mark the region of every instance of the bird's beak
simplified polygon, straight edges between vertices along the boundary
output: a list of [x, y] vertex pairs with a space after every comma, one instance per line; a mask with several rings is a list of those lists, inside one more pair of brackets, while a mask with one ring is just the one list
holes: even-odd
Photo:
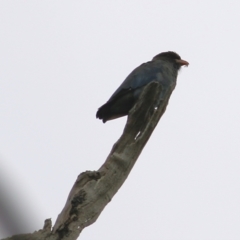
[[179, 60], [180, 59], [176, 59], [176, 62], [182, 66], [184, 65], [187, 66], [190, 64], [186, 61], [181, 59]]

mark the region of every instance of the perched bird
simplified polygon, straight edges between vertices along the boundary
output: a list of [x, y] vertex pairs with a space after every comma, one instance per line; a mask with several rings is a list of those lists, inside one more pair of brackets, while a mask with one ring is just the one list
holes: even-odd
[[113, 94], [107, 102], [99, 108], [96, 114], [96, 118], [102, 119], [103, 123], [107, 121], [121, 117], [127, 115], [138, 99], [138, 98], [146, 85], [153, 81], [161, 82], [159, 83], [163, 86], [167, 86], [171, 83], [175, 88], [178, 71], [182, 65], [188, 66], [189, 63], [181, 58], [177, 53], [169, 51], [170, 52], [163, 52], [157, 55], [150, 61], [142, 64], [131, 72], [119, 87]]

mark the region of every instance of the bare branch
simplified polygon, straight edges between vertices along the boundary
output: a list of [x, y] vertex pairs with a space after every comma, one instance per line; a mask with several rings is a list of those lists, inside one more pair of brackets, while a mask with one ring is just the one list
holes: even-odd
[[[59, 215], [53, 228], [52, 232], [50, 232], [50, 223], [46, 224], [44, 229], [32, 234], [32, 239], [65, 240], [75, 240], [84, 228], [95, 222], [105, 207], [110, 201], [125, 181], [141, 152], [151, 135], [159, 120], [165, 111], [168, 101], [175, 86], [170, 86], [163, 88], [158, 82], [150, 82], [145, 88], [138, 101], [129, 114], [127, 122], [122, 135], [118, 141], [114, 145], [110, 153], [105, 162], [98, 171], [87, 171], [80, 174], [77, 179], [70, 192], [66, 203], [62, 211]], [[12, 237], [7, 240], [21, 240], [30, 239], [26, 235], [26, 238], [18, 238]], [[35, 237], [34, 234], [40, 233], [41, 237]]]

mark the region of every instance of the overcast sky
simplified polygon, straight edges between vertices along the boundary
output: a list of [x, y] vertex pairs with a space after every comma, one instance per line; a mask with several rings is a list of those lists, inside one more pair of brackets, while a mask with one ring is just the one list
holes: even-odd
[[[69, 192], [79, 173], [88, 170], [97, 170], [104, 162], [113, 145], [121, 135], [126, 121], [126, 117], [104, 124], [95, 118], [96, 109], [104, 104], [119, 85], [134, 68], [161, 52], [170, 50], [175, 51], [190, 64], [188, 68], [183, 68], [179, 73], [177, 86], [173, 93], [166, 111], [125, 183], [104, 210], [97, 221], [82, 232], [79, 238], [95, 240], [103, 239], [174, 240], [240, 240], [240, 126], [240, 81], [239, 77], [240, 41], [240, 1], [198, 1], [188, 0], [176, 1], [138, 0], [90, 1], [32, 0], [26, 1], [0, 0], [0, 162], [1, 202], [5, 196], [8, 202], [14, 203], [11, 214], [21, 219], [21, 227], [15, 229], [31, 232], [42, 228], [45, 218], [52, 218], [53, 223], [64, 206]], [[5, 237], [12, 233], [9, 226], [6, 212], [2, 210], [0, 220], [0, 237]]]

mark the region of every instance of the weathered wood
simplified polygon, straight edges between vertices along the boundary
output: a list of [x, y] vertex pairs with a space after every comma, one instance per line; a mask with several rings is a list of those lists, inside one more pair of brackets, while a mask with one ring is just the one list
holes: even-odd
[[70, 192], [66, 203], [62, 211], [59, 215], [51, 232], [51, 223], [45, 224], [45, 228], [31, 234], [17, 235], [4, 240], [26, 240], [30, 239], [35, 240], [67, 240], [73, 240], [77, 239], [82, 230], [96, 221], [106, 205], [110, 202], [113, 197], [125, 181], [141, 152], [151, 135], [158, 122], [165, 110], [172, 92], [175, 86], [169, 86], [168, 88], [162, 89], [160, 84], [156, 82], [152, 82], [146, 86], [137, 103], [129, 113], [128, 119], [122, 135], [118, 141], [114, 145], [110, 153], [105, 162], [98, 171], [88, 171], [84, 172], [79, 175]]

